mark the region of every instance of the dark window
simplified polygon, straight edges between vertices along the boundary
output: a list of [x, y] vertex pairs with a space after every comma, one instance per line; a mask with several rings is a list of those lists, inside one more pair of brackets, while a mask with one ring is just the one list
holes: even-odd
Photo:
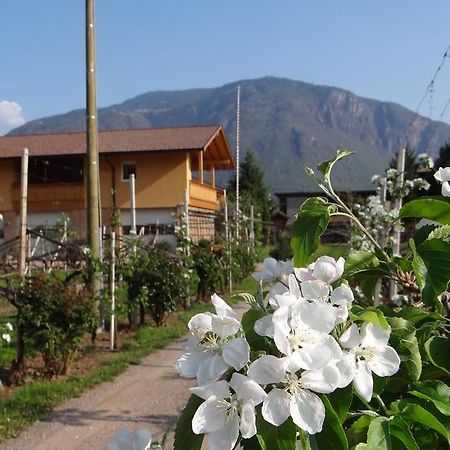
[[125, 162], [127, 163], [122, 163], [122, 181], [129, 181], [131, 173], [132, 174], [134, 174], [136, 179], [136, 163], [132, 162]]
[[[60, 157], [56, 156], [48, 157], [29, 157], [29, 184], [36, 184], [69, 183], [83, 183], [83, 161], [82, 157], [74, 156], [68, 156]], [[19, 180], [20, 178], [20, 171], [21, 161], [17, 159], [15, 171], [19, 174]]]

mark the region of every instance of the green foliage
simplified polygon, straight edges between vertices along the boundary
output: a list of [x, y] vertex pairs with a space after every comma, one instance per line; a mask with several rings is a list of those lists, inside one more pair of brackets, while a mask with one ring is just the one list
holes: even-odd
[[223, 289], [225, 278], [225, 269], [222, 255], [213, 251], [211, 242], [207, 241], [202, 241], [196, 246], [192, 246], [191, 251], [193, 262], [192, 266], [196, 272], [198, 281], [197, 292], [197, 299], [205, 301], [209, 299], [210, 295]]
[[293, 226], [292, 231], [291, 245], [294, 253], [294, 265], [297, 267], [305, 267], [308, 263], [310, 258], [319, 247], [320, 237], [327, 227], [331, 213], [334, 209], [325, 198], [319, 197], [307, 199], [301, 206]]
[[192, 450], [199, 450], [201, 449], [204, 436], [203, 434], [198, 435], [192, 432], [192, 419], [197, 409], [204, 400], [195, 395], [191, 395], [186, 406], [177, 422], [174, 441], [174, 450], [183, 450], [187, 449]]
[[[240, 210], [248, 214], [251, 205], [253, 205], [255, 215], [259, 215], [263, 221], [269, 221], [271, 217], [272, 203], [270, 195], [270, 191], [264, 180], [264, 169], [259, 164], [254, 153], [250, 151], [247, 151], [243, 160], [240, 164], [240, 182], [239, 186], [240, 198]], [[236, 179], [234, 178], [229, 184], [231, 199], [235, 199]]]
[[439, 196], [434, 197], [424, 197], [410, 201], [401, 208], [399, 215], [400, 219], [407, 218], [423, 218], [437, 222], [444, 225], [450, 225], [450, 198]]
[[126, 260], [121, 262], [120, 272], [128, 287], [128, 298], [127, 309], [129, 314], [136, 313], [138, 309], [144, 310], [149, 312], [158, 327], [166, 321], [169, 312], [175, 311], [185, 297], [186, 281], [180, 268], [180, 261], [166, 252], [158, 248], [142, 248], [138, 247], [135, 252], [131, 252], [126, 256]]
[[45, 365], [44, 372], [47, 377], [66, 373], [75, 353], [80, 346], [82, 338], [94, 325], [96, 314], [94, 306], [94, 301], [87, 291], [84, 281], [76, 277], [68, 278], [63, 274], [53, 272], [49, 274], [35, 274], [31, 277], [17, 283], [14, 302], [18, 307], [17, 324], [23, 331], [26, 346], [30, 346], [40, 352], [44, 360]]
[[248, 252], [246, 247], [239, 242], [234, 242], [231, 249], [232, 253], [232, 265], [231, 269], [232, 271], [233, 279], [240, 282], [246, 278], [250, 274], [254, 271], [254, 266], [256, 262], [255, 255], [253, 252]]

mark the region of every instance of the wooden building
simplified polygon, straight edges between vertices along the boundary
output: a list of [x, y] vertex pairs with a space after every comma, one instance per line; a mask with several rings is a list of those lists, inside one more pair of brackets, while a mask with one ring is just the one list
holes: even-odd
[[[138, 227], [171, 226], [174, 222], [176, 214], [183, 210], [187, 199], [189, 211], [191, 236], [194, 241], [203, 238], [211, 238], [214, 233], [214, 216], [224, 192], [216, 184], [216, 171], [235, 168], [235, 162], [222, 126], [193, 126], [183, 127], [99, 131], [99, 156], [101, 221], [104, 226], [109, 224], [114, 210], [120, 212], [121, 222], [124, 227], [131, 226], [129, 177], [134, 172], [136, 179], [136, 221]], [[70, 220], [71, 226], [80, 237], [86, 235], [86, 133], [70, 133], [42, 134], [0, 137], [0, 210], [4, 218], [4, 238], [8, 239], [17, 235], [20, 192], [20, 171], [22, 148], [29, 148], [28, 211], [28, 228], [55, 224], [63, 212]]]

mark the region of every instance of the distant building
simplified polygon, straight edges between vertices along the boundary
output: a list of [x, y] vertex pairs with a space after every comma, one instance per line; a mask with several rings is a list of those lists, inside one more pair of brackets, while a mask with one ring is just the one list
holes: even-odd
[[[174, 216], [184, 210], [185, 194], [188, 202], [191, 238], [195, 241], [204, 238], [211, 238], [214, 234], [214, 216], [224, 191], [216, 186], [216, 171], [235, 168], [235, 162], [222, 126], [193, 126], [183, 127], [99, 131], [99, 155], [101, 220], [103, 225], [109, 225], [113, 210], [120, 211], [121, 222], [125, 228], [131, 226], [129, 180], [132, 173], [136, 175], [136, 208], [137, 226], [149, 228], [174, 226]], [[4, 218], [4, 239], [17, 237], [20, 194], [20, 173], [22, 148], [29, 148], [28, 214], [27, 223], [29, 228], [54, 225], [63, 212], [69, 218], [71, 226], [79, 236], [85, 236], [87, 228], [86, 217], [86, 137], [84, 132], [71, 133], [43, 134], [0, 137], [0, 210]]]

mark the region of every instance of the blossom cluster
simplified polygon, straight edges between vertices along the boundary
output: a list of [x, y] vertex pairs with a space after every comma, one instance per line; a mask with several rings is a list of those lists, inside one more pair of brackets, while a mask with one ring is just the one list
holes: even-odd
[[1, 336], [2, 340], [9, 344], [11, 343], [11, 337], [10, 332], [13, 331], [13, 326], [9, 322], [5, 324], [5, 326], [6, 332], [1, 334], [3, 335]]
[[290, 417], [297, 427], [309, 434], [319, 433], [322, 429], [325, 417], [325, 408], [319, 394], [328, 394], [352, 383], [356, 392], [363, 401], [370, 402], [373, 392], [372, 372], [381, 377], [393, 375], [399, 368], [400, 360], [395, 350], [388, 345], [390, 331], [370, 322], [363, 323], [360, 328], [348, 317], [354, 293], [346, 283], [339, 282], [344, 270], [344, 260], [323, 256], [306, 268], [292, 268], [292, 264], [280, 264], [272, 258], [265, 259], [264, 271], [253, 274], [261, 283], [273, 282], [265, 299], [259, 306], [261, 313], [251, 329], [270, 343], [264, 351], [252, 349], [246, 337], [246, 331], [234, 310], [216, 294], [211, 297], [216, 312], [196, 314], [189, 322], [189, 336], [186, 353], [174, 363], [181, 376], [197, 379], [197, 386], [190, 390], [203, 400], [192, 418], [193, 433], [207, 435], [209, 450], [233, 450], [240, 437], [247, 439], [257, 434], [256, 406], [267, 423], [279, 426]]
[[440, 182], [442, 183], [442, 191], [441, 191], [443, 196], [450, 197], [450, 167], [442, 168], [441, 166], [438, 171], [434, 174], [435, 179]]

